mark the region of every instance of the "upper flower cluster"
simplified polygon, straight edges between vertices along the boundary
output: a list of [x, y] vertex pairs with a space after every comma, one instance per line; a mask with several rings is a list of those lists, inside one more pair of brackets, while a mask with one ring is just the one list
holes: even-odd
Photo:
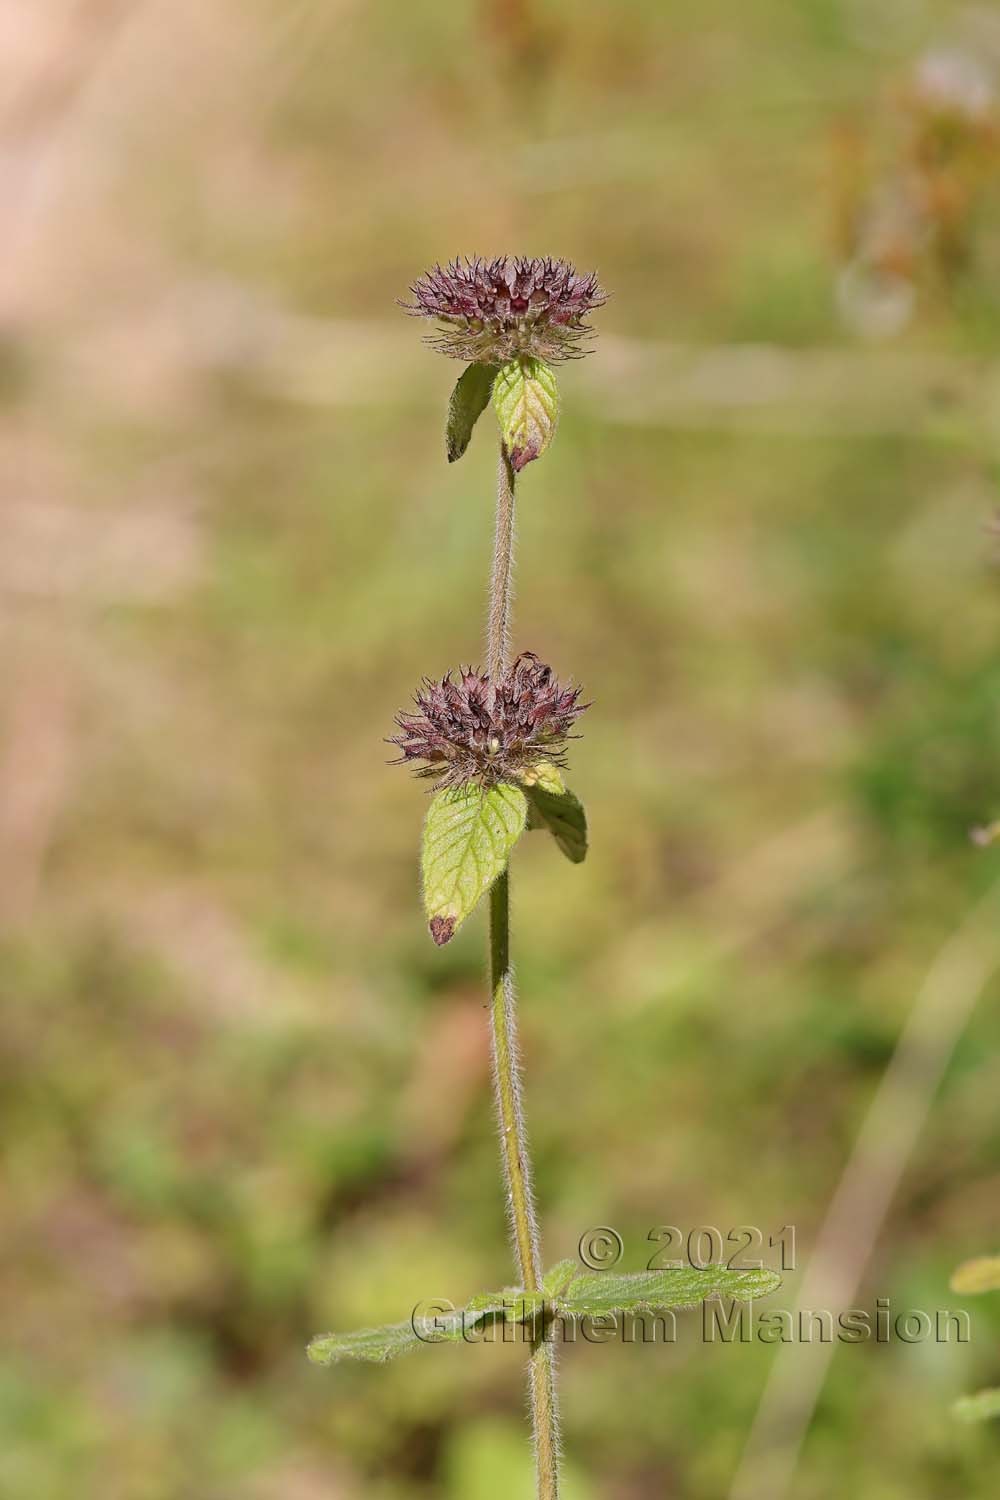
[[437, 778], [437, 786], [458, 786], [474, 780], [485, 786], [520, 779], [542, 760], [563, 765], [565, 745], [575, 720], [587, 705], [579, 704], [580, 687], [563, 687], [533, 652], [522, 653], [497, 683], [470, 668], [460, 670], [457, 682], [448, 673], [440, 682], [426, 679], [415, 696], [416, 712], [397, 715], [400, 733], [388, 740], [402, 751], [397, 763], [424, 761], [415, 774]]
[[532, 357], [551, 362], [582, 356], [588, 351], [580, 345], [592, 331], [584, 320], [588, 314], [608, 300], [594, 273], [582, 276], [566, 260], [503, 256], [490, 260], [457, 258], [443, 268], [439, 265], [419, 278], [411, 288], [414, 301], [400, 303], [410, 314], [437, 320], [443, 328], [428, 341], [450, 357], [477, 363], [500, 365], [518, 357]]

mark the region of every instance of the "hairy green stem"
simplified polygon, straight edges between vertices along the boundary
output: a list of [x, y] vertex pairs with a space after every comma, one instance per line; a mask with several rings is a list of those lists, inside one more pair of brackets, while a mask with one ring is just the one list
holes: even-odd
[[520, 1283], [528, 1292], [538, 1291], [542, 1275], [537, 1222], [534, 1209], [530, 1165], [521, 1095], [517, 1042], [514, 983], [509, 961], [509, 873], [500, 874], [490, 891], [490, 928], [493, 1060], [502, 1156], [509, 1203], [512, 1235]]
[[[509, 951], [509, 872], [504, 871], [490, 890], [490, 942], [492, 1058], [501, 1149], [515, 1257], [521, 1286], [530, 1293], [540, 1290], [542, 1275], [540, 1238], [533, 1200], [530, 1159], [522, 1102], [516, 1026], [516, 997]], [[501, 444], [498, 478], [496, 532], [491, 582], [488, 637], [488, 671], [495, 680], [508, 666], [514, 526], [514, 471]], [[538, 1500], [558, 1500], [559, 1427], [555, 1387], [555, 1350], [543, 1327], [533, 1342], [529, 1368], [531, 1410], [535, 1452]]]
[[487, 645], [487, 670], [492, 679], [501, 676], [509, 664], [509, 651], [514, 541], [515, 481], [513, 467], [501, 442], [498, 468], [496, 526], [490, 590]]

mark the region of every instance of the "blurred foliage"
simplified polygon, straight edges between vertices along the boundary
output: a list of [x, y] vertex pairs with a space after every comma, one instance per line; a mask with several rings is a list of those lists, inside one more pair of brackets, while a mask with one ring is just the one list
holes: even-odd
[[[952, 280], [932, 279], [889, 357], [842, 327], [836, 305], [836, 129], [845, 116], [877, 134], [885, 90], [962, 17], [956, 5], [626, 0], [603, 8], [550, 0], [57, 4], [16, 7], [1, 66], [19, 82], [5, 127], [3, 322], [0, 768], [4, 1353], [0, 1365], [0, 1493], [12, 1500], [309, 1500], [528, 1495], [519, 1349], [443, 1347], [384, 1368], [311, 1368], [303, 1348], [316, 1329], [372, 1325], [509, 1278], [485, 1045], [482, 914], [440, 953], [424, 932], [415, 873], [423, 792], [387, 760], [382, 738], [423, 673], [439, 673], [479, 652], [495, 466], [485, 416], [461, 465], [446, 466], [443, 421], [456, 369], [425, 350], [392, 302], [425, 265], [454, 253], [508, 249], [570, 256], [613, 290], [594, 357], [564, 374], [561, 430], [522, 484], [516, 635], [594, 700], [571, 769], [590, 824], [591, 856], [573, 869], [541, 838], [518, 848], [512, 892], [531, 1122], [547, 1259], [570, 1256], [590, 1225], [614, 1225], [639, 1271], [655, 1224], [796, 1226], [803, 1260], [928, 962], [1000, 866], [968, 833], [1000, 815], [998, 586], [987, 523], [996, 497], [1000, 252], [990, 212]], [[567, 1348], [561, 1362], [571, 1500], [726, 1493], [774, 1350], [701, 1344], [687, 1314], [676, 1346]], [[980, 1303], [970, 1345], [838, 1349], [796, 1484], [802, 1500], [857, 1490], [871, 1500], [996, 1494], [1000, 1427], [956, 1424], [950, 1401], [1000, 1378], [1000, 1311]], [[993, 984], [955, 1058], [863, 1289], [901, 1306], [948, 1307], [950, 1267], [998, 1241], [997, 986]]]

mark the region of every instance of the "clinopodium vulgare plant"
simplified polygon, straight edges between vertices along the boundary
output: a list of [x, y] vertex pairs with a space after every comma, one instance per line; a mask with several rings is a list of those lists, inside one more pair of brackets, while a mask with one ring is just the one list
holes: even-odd
[[509, 859], [527, 829], [547, 830], [568, 860], [579, 864], [587, 854], [587, 826], [582, 804], [564, 783], [566, 747], [587, 704], [530, 650], [511, 658], [511, 596], [516, 476], [548, 449], [556, 430], [558, 394], [553, 364], [586, 354], [589, 314], [607, 300], [594, 274], [580, 275], [565, 260], [503, 257], [454, 261], [418, 277], [404, 310], [437, 325], [428, 342], [449, 357], [469, 362], [455, 385], [447, 415], [446, 449], [449, 462], [463, 456], [478, 419], [492, 400], [501, 431], [485, 671], [462, 665], [439, 678], [425, 677], [411, 707], [397, 715], [396, 760], [435, 782], [424, 824], [422, 851], [423, 898], [430, 934], [439, 947], [449, 942], [483, 897], [488, 896], [492, 1056], [500, 1145], [517, 1281], [499, 1292], [475, 1294], [460, 1308], [418, 1308], [406, 1321], [374, 1329], [318, 1336], [309, 1346], [310, 1359], [321, 1365], [348, 1359], [380, 1361], [426, 1344], [520, 1338], [527, 1348], [538, 1496], [557, 1497], [560, 1443], [555, 1385], [555, 1344], [576, 1321], [694, 1304], [717, 1292], [744, 1300], [773, 1290], [779, 1278], [767, 1270], [680, 1269], [624, 1274], [587, 1271], [570, 1258], [544, 1271], [522, 1099], [509, 935]]

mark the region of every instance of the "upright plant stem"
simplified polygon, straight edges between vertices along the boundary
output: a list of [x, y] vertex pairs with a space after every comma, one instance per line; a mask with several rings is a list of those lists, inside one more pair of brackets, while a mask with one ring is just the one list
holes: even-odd
[[509, 665], [509, 647], [512, 588], [514, 538], [515, 482], [513, 468], [501, 443], [498, 468], [495, 540], [491, 575], [487, 646], [488, 671], [491, 678], [499, 678]]
[[509, 959], [509, 873], [505, 870], [490, 890], [490, 929], [493, 1059], [501, 1140], [501, 1151], [510, 1206], [512, 1235], [520, 1283], [527, 1291], [537, 1291], [541, 1283], [541, 1267], [538, 1229], [534, 1209], [529, 1158], [518, 1064], [514, 982]]
[[[530, 1159], [521, 1096], [516, 1027], [516, 998], [509, 952], [509, 872], [503, 872], [490, 891], [490, 939], [492, 1054], [502, 1160], [509, 1204], [513, 1243], [520, 1284], [529, 1293], [540, 1290], [542, 1270], [539, 1232], [533, 1202]], [[515, 494], [513, 469], [501, 445], [498, 475], [496, 530], [491, 581], [487, 652], [489, 676], [496, 680], [508, 667], [512, 580]], [[542, 1331], [533, 1342], [529, 1370], [538, 1500], [557, 1500], [559, 1435], [554, 1374], [554, 1346]]]

